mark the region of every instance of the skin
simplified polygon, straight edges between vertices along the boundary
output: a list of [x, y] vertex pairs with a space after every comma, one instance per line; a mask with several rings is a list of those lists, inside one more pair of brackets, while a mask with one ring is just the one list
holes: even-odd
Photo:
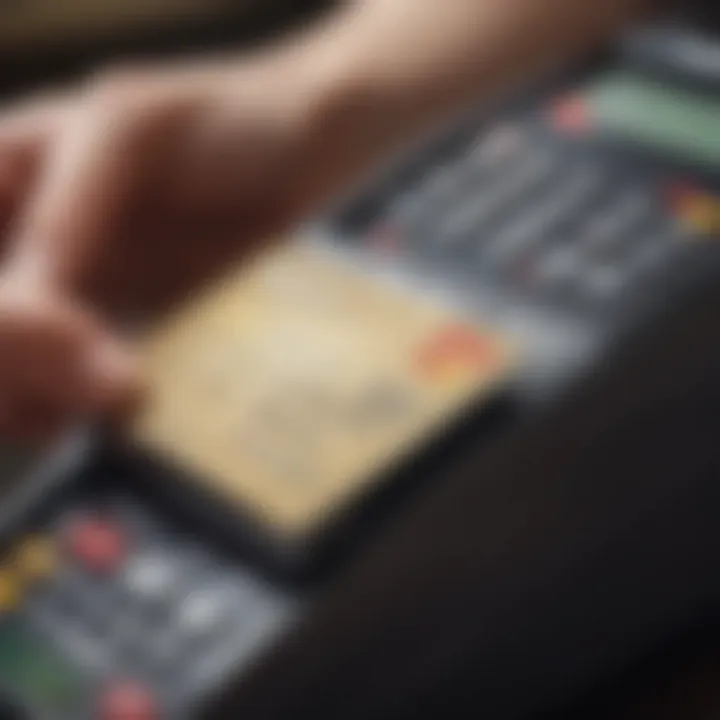
[[118, 329], [118, 318], [148, 320], [194, 290], [200, 282], [317, 209], [339, 191], [361, 178], [376, 162], [470, 102], [489, 97], [543, 67], [562, 60], [608, 37], [641, 7], [639, 0], [443, 0], [359, 0], [347, 3], [321, 24], [275, 46], [241, 57], [214, 57], [182, 65], [126, 68], [103, 73], [64, 94], [33, 99], [0, 112], [0, 356], [0, 434], [23, 438], [45, 436], [77, 418], [115, 414], [136, 396], [139, 385], [131, 349]]

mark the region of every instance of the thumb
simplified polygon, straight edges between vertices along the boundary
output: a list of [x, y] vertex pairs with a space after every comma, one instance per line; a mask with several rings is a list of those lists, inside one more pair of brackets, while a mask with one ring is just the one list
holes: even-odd
[[[16, 278], [5, 278], [0, 288], [0, 413], [3, 430], [14, 433], [20, 424], [37, 426], [40, 417], [51, 417], [58, 426], [74, 418], [115, 414], [125, 410], [135, 398], [137, 391], [137, 377], [132, 356], [119, 338], [112, 335], [99, 323], [77, 307], [55, 295], [40, 292], [26, 284], [18, 285]], [[28, 417], [30, 408], [34, 417]]]

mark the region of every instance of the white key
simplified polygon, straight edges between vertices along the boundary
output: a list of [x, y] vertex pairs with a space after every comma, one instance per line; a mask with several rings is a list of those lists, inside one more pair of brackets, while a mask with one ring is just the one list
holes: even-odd
[[155, 602], [164, 600], [171, 595], [178, 581], [178, 574], [176, 565], [170, 558], [161, 554], [143, 554], [130, 561], [125, 573], [125, 581], [128, 591], [134, 596], [141, 600]]
[[192, 592], [183, 600], [177, 618], [179, 631], [184, 635], [197, 638], [211, 634], [224, 626], [232, 617], [239, 599], [231, 587], [225, 586], [220, 586]]

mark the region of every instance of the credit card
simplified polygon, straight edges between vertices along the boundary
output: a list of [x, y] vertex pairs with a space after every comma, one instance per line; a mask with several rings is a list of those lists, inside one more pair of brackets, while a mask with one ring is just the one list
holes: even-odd
[[317, 532], [371, 490], [396, 466], [462, 414], [496, 397], [514, 373], [517, 351], [500, 333], [462, 318], [422, 297], [386, 284], [322, 250], [298, 243], [272, 250], [229, 275], [174, 316], [147, 338], [143, 348], [151, 397], [133, 426], [133, 438], [145, 449], [180, 466], [198, 482], [280, 542], [294, 542]]

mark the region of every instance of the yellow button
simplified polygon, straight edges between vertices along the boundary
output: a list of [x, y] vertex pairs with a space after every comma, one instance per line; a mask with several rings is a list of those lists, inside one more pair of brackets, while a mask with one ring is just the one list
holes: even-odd
[[41, 580], [49, 576], [54, 572], [56, 565], [56, 554], [53, 542], [47, 538], [41, 537], [28, 537], [21, 542], [17, 549], [14, 560], [17, 570], [23, 577], [31, 582]]
[[709, 235], [720, 233], [720, 201], [708, 195], [698, 195], [686, 199], [682, 204], [680, 212], [683, 221], [689, 229], [700, 234]]
[[20, 577], [15, 571], [8, 569], [0, 569], [0, 612], [10, 612], [15, 610], [21, 605], [24, 595], [24, 588]]

